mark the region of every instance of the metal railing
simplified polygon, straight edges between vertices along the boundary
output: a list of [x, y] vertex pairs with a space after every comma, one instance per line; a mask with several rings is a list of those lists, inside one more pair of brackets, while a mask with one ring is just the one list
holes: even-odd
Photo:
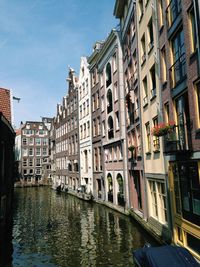
[[170, 80], [170, 84], [171, 88], [173, 88], [178, 84], [185, 79], [186, 75], [186, 60], [185, 53], [183, 53], [175, 62], [170, 68], [169, 71]]

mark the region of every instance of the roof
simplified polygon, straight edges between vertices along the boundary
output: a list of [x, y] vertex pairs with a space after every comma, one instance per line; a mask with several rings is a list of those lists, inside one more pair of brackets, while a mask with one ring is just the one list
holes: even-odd
[[2, 112], [6, 119], [11, 123], [11, 103], [10, 94], [10, 90], [2, 88], [0, 88], [0, 112]]

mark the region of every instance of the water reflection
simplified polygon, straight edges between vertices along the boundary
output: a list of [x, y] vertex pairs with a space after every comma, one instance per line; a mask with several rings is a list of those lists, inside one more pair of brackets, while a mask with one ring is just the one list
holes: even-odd
[[15, 208], [13, 234], [13, 266], [46, 266], [75, 267], [124, 266], [134, 266], [131, 253], [132, 248], [143, 246], [145, 242], [151, 242], [150, 237], [145, 234], [126, 217], [102, 206], [97, 204], [90, 204], [71, 196], [63, 195], [58, 195], [49, 188], [27, 188], [25, 189], [16, 189], [15, 195], [19, 201]]

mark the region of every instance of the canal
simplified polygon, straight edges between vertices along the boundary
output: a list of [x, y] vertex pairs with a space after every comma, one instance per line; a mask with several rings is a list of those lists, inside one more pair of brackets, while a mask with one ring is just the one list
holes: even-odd
[[154, 242], [151, 238], [144, 230], [134, 223], [132, 219], [103, 206], [95, 203], [91, 204], [78, 199], [73, 196], [64, 194], [58, 194], [50, 188], [43, 187], [33, 188], [15, 189], [13, 236], [12, 246], [13, 245], [12, 266], [28, 267], [35, 266], [40, 267], [44, 266], [53, 267], [57, 266], [64, 267], [101, 267], [134, 266], [131, 251], [142, 246], [147, 242]]

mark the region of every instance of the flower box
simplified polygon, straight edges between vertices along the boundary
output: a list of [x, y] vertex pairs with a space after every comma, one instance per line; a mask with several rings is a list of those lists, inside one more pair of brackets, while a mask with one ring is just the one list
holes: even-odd
[[175, 129], [175, 124], [172, 120], [172, 122], [165, 123], [161, 123], [157, 125], [152, 128], [152, 135], [157, 137], [164, 136], [168, 134], [173, 132]]

